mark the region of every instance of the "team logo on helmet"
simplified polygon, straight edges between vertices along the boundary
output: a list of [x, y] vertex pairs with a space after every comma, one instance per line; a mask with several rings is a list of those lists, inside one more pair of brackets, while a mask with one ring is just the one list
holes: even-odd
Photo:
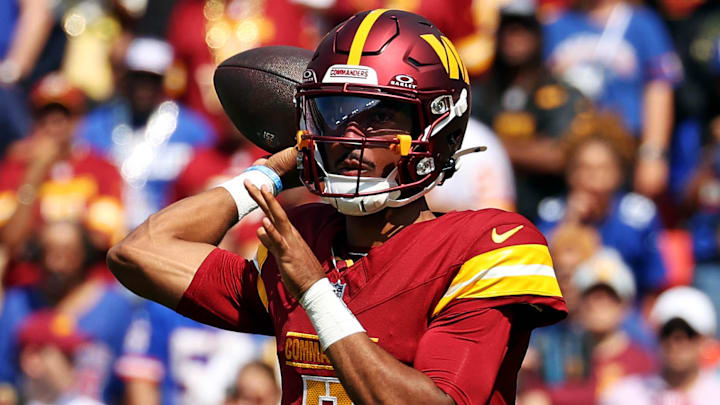
[[440, 38], [433, 34], [425, 34], [420, 37], [425, 40], [432, 48], [436, 53], [443, 65], [451, 80], [452, 79], [463, 80], [469, 85], [469, 76], [466, 68], [460, 58], [456, 49], [450, 40], [444, 36], [440, 36]]
[[415, 89], [418, 87], [414, 78], [408, 75], [398, 74], [389, 82], [390, 85], [405, 88], [411, 89]]

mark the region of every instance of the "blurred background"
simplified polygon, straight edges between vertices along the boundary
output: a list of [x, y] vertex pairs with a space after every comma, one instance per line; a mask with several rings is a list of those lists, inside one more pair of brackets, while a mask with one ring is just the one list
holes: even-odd
[[[245, 141], [224, 115], [211, 83], [215, 65], [238, 52], [262, 45], [290, 45], [313, 49], [324, 33], [357, 11], [383, 7], [409, 10], [427, 17], [453, 41], [473, 78], [472, 117], [465, 141], [489, 146], [487, 152], [465, 156], [461, 172], [427, 197], [435, 211], [495, 207], [517, 211], [534, 221], [546, 235], [570, 313], [568, 321], [535, 332], [520, 375], [518, 405], [573, 404], [717, 404], [720, 397], [720, 347], [717, 328], [720, 299], [720, 3], [710, 0], [4, 0], [0, 1], [0, 337], [0, 404], [202, 404], [278, 404], [279, 394], [273, 342], [269, 338], [222, 331], [190, 321], [161, 306], [137, 298], [116, 283], [103, 263], [107, 249], [153, 212], [174, 201], [206, 189], [240, 173], [265, 153]], [[261, 214], [248, 216], [227, 235], [221, 246], [252, 258], [258, 243], [254, 236]], [[287, 207], [315, 200], [299, 188], [282, 196]]]

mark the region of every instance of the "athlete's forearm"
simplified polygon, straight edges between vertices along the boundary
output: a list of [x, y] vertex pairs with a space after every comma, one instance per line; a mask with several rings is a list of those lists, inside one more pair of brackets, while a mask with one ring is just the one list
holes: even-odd
[[400, 362], [378, 345], [370, 340], [366, 333], [358, 333], [346, 337], [331, 345], [326, 351], [343, 386], [356, 404], [411, 404], [454, 405], [451, 397], [437, 387], [431, 379], [421, 372]]
[[179, 201], [152, 215], [141, 225], [130, 233], [125, 239], [111, 249], [108, 255], [108, 265], [118, 280], [133, 292], [172, 308], [177, 304], [190, 283], [196, 271], [228, 230], [237, 220], [237, 208], [229, 193], [225, 189], [217, 188]]

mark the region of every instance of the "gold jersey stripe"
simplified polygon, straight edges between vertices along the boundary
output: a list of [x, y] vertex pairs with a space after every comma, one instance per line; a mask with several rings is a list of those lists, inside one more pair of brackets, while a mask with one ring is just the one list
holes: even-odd
[[258, 267], [258, 272], [261, 272], [261, 270], [268, 256], [268, 251], [266, 247], [264, 245], [260, 244], [257, 251], [256, 258], [257, 263]]
[[268, 250], [264, 245], [260, 244], [257, 251], [255, 260], [254, 261], [257, 268], [258, 274], [258, 279], [256, 285], [257, 291], [262, 303], [267, 311], [269, 311], [268, 301], [266, 289], [263, 281], [261, 277], [262, 269], [263, 266], [268, 257]]
[[311, 339], [315, 340], [319, 340], [318, 336], [316, 335], [309, 334], [305, 333], [288, 331], [286, 334], [287, 337], [297, 337]]
[[552, 260], [547, 246], [539, 244], [525, 244], [504, 247], [487, 252], [474, 257], [464, 263], [456, 275], [451, 284], [448, 293], [452, 292], [453, 287], [475, 278], [479, 274], [495, 267], [502, 266], [527, 265], [532, 264], [549, 266], [553, 266]]
[[533, 295], [554, 296], [562, 296], [552, 269], [553, 264], [547, 246], [538, 244], [526, 244], [504, 247], [476, 256], [464, 263], [454, 278], [445, 294], [438, 303], [433, 311], [433, 315], [438, 313], [455, 298], [481, 298], [529, 294]]
[[388, 9], [376, 9], [367, 14], [359, 26], [354, 37], [351, 45], [347, 63], [347, 65], [359, 65], [361, 59], [364, 46], [370, 31], [376, 20]]
[[325, 365], [306, 363], [294, 362], [290, 361], [286, 361], [286, 365], [293, 367], [312, 369], [333, 370], [334, 370], [333, 366], [331, 365]]
[[257, 286], [257, 290], [262, 303], [266, 310], [267, 311], [269, 312], [268, 301], [267, 295], [263, 280], [259, 275], [258, 277]]
[[559, 297], [561, 294], [556, 278], [551, 276], [536, 275], [530, 276], [522, 276], [506, 277], [481, 281], [475, 284], [469, 289], [458, 296], [457, 298], [481, 298], [496, 297], [512, 295], [530, 295], [553, 296]]
[[478, 281], [468, 286], [468, 288], [460, 291], [456, 294], [443, 297], [436, 306], [433, 312], [433, 316], [437, 314], [454, 299], [483, 298], [490, 298], [507, 296], [526, 295], [534, 295], [554, 297], [563, 297], [555, 276], [537, 275], [527, 275], [525, 276], [511, 276]]

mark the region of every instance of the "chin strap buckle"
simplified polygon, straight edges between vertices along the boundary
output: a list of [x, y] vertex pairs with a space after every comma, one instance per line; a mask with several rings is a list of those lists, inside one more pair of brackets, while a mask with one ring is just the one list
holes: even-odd
[[296, 134], [296, 136], [297, 142], [296, 147], [298, 150], [309, 149], [311, 144], [311, 140], [309, 139], [305, 139], [303, 136], [308, 135], [308, 131], [304, 130], [298, 130]]
[[408, 156], [411, 150], [412, 144], [412, 137], [409, 135], [397, 135], [396, 138], [397, 143], [390, 144], [390, 150], [400, 154], [402, 156]]

